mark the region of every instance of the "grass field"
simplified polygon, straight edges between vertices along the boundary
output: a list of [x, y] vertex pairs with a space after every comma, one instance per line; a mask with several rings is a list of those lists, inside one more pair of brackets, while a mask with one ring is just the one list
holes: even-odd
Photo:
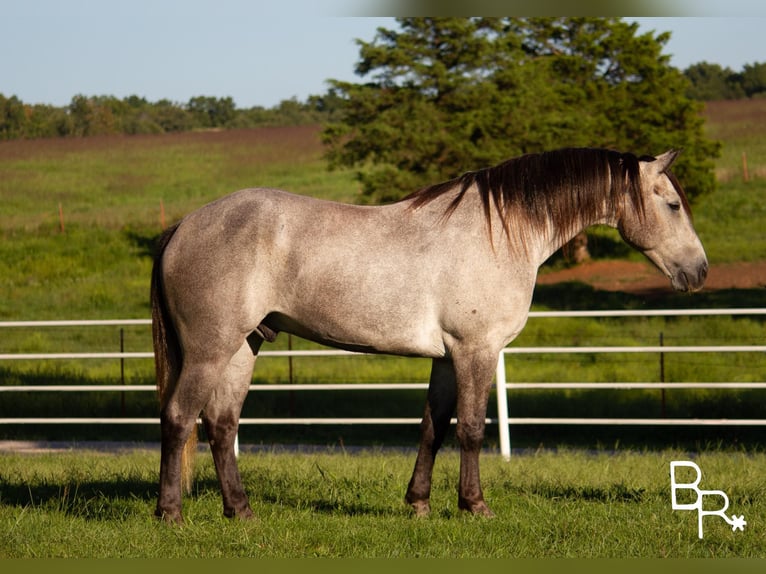
[[[353, 455], [343, 452], [242, 454], [242, 472], [258, 520], [245, 523], [224, 520], [209, 454], [201, 454], [194, 494], [185, 500], [186, 527], [168, 528], [151, 518], [157, 490], [158, 452], [118, 453], [0, 454], [0, 557], [517, 557], [764, 557], [764, 437], [758, 429], [593, 427], [512, 428], [513, 446], [558, 448], [515, 456], [509, 465], [494, 453], [483, 457], [482, 475], [486, 496], [498, 517], [487, 521], [456, 511], [457, 454], [448, 450], [437, 462], [433, 498], [434, 515], [427, 520], [413, 520], [402, 500], [415, 453], [372, 449]], [[163, 210], [166, 224], [224, 193], [254, 185], [275, 186], [310, 195], [354, 202], [358, 188], [350, 171], [326, 172], [315, 127], [153, 136], [0, 142], [0, 320], [146, 318], [151, 247], [160, 230]], [[717, 166], [720, 188], [695, 206], [695, 222], [712, 262], [758, 261], [766, 258], [765, 102], [708, 105], [709, 133], [724, 140], [724, 152]], [[530, 321], [518, 345], [656, 344], [661, 332], [666, 344], [762, 344], [766, 334], [764, 321], [752, 318]], [[420, 416], [425, 393], [348, 394], [278, 395], [249, 396], [245, 416]], [[511, 416], [660, 416], [660, 391], [511, 392]], [[594, 290], [584, 285], [552, 285], [536, 290], [537, 309], [765, 306], [763, 288], [653, 298]], [[510, 381], [658, 381], [659, 357], [585, 355], [569, 358], [539, 356], [514, 359], [507, 370]], [[2, 395], [0, 416], [155, 416], [158, 408], [153, 393], [112, 395]], [[749, 525], [738, 533], [716, 517], [705, 518], [705, 540], [698, 540], [696, 514], [670, 510], [669, 461], [694, 456], [704, 472], [703, 488], [727, 491], [733, 513], [744, 514]], [[246, 444], [415, 445], [418, 428], [414, 427], [242, 428], [241, 441]], [[430, 367], [425, 360], [379, 357], [323, 361], [300, 359], [293, 363], [294, 382], [397, 380], [423, 383]], [[664, 408], [666, 416], [693, 417], [766, 418], [766, 402], [761, 391], [668, 391]], [[120, 343], [118, 329], [7, 330], [0, 333], [0, 352], [117, 351]], [[117, 361], [0, 363], [0, 385], [120, 382]], [[764, 381], [766, 358], [744, 354], [725, 356], [667, 355], [664, 367], [667, 381]], [[1, 426], [0, 438], [159, 440], [158, 427], [27, 427]], [[288, 361], [263, 358], [256, 369], [256, 382], [287, 382]], [[153, 383], [151, 360], [126, 363], [126, 383]], [[150, 350], [148, 328], [125, 328], [126, 351]], [[741, 181], [742, 151], [746, 151], [751, 181]], [[489, 427], [487, 445], [494, 452], [496, 429]], [[287, 338], [281, 337], [275, 348], [287, 347]], [[689, 455], [669, 447], [693, 449]], [[296, 349], [310, 345], [295, 339]]]
[[243, 454], [239, 462], [257, 519], [247, 522], [225, 520], [210, 458], [201, 455], [193, 495], [185, 501], [185, 527], [169, 528], [152, 518], [156, 489], [157, 452], [140, 451], [120, 454], [74, 453], [0, 456], [0, 558], [41, 557], [274, 557], [348, 557], [551, 558], [557, 557], [730, 558], [766, 558], [763, 536], [766, 496], [763, 479], [766, 463], [764, 454], [706, 452], [695, 459], [702, 472], [701, 488], [724, 490], [730, 498], [729, 514], [745, 515], [745, 531], [735, 531], [717, 516], [703, 518], [704, 538], [698, 540], [696, 512], [671, 510], [669, 461], [689, 459], [682, 452], [541, 452], [515, 456], [509, 464], [496, 455], [484, 455], [482, 471], [485, 493], [497, 517], [485, 520], [456, 511], [457, 455], [446, 451], [437, 462], [432, 499], [433, 515], [426, 519], [413, 519], [402, 498], [413, 462], [413, 453], [366, 451], [360, 454], [335, 453], [279, 453]]

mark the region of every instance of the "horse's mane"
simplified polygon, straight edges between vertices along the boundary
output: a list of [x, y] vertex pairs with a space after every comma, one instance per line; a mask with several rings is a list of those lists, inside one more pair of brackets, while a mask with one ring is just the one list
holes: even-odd
[[[633, 154], [594, 148], [565, 148], [560, 150], [525, 155], [508, 160], [496, 166], [466, 173], [454, 179], [418, 190], [402, 201], [411, 201], [411, 208], [418, 208], [456, 189], [457, 193], [445, 211], [445, 217], [449, 217], [458, 207], [469, 191], [475, 187], [481, 199], [486, 219], [491, 231], [491, 213], [493, 205], [500, 216], [506, 235], [510, 235], [511, 217], [518, 217], [513, 223], [523, 228], [513, 230], [519, 233], [521, 240], [529, 229], [542, 229], [549, 219], [555, 224], [554, 233], [561, 236], [578, 232], [576, 228], [583, 220], [592, 220], [604, 211], [604, 202], [611, 213], [616, 209], [624, 193], [628, 193], [639, 216], [643, 217], [644, 207], [640, 184], [639, 161], [654, 161], [654, 157], [646, 156], [638, 157]], [[676, 179], [670, 178], [685, 203], [686, 199]]]

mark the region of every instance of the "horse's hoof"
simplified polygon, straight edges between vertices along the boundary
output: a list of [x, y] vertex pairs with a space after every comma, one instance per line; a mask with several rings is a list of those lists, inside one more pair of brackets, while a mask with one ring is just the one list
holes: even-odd
[[157, 508], [154, 513], [155, 517], [167, 524], [176, 525], [183, 525], [183, 519], [182, 514], [178, 511], [167, 511]]
[[236, 518], [243, 520], [248, 520], [254, 518], [254, 514], [249, 505], [239, 509], [224, 509], [224, 516], [231, 519]]
[[416, 501], [414, 502], [410, 502], [410, 506], [411, 506], [414, 512], [415, 517], [420, 518], [424, 518], [429, 516], [431, 511], [430, 507], [430, 503], [427, 501]]
[[494, 517], [495, 515], [485, 502], [481, 501], [477, 503], [469, 504], [461, 501], [459, 504], [459, 508], [464, 511], [468, 512], [474, 515], [479, 516], [490, 518]]
[[475, 515], [479, 515], [483, 516], [487, 518], [491, 518], [495, 517], [495, 515], [493, 511], [485, 504], [484, 503], [483, 508], [477, 509], [474, 513]]

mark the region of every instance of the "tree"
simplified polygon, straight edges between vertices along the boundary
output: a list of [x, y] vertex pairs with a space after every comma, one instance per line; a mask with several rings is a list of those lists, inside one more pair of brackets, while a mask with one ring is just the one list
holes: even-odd
[[372, 42], [358, 41], [361, 55], [355, 71], [366, 83], [331, 81], [331, 93], [343, 102], [340, 119], [324, 127], [323, 136], [331, 166], [357, 167], [365, 201], [391, 201], [423, 185], [456, 176], [464, 171], [490, 165], [515, 155], [566, 146], [610, 147], [642, 154], [658, 154], [672, 147], [687, 148], [675, 168], [691, 198], [714, 188], [713, 160], [720, 147], [703, 136], [700, 104], [685, 97], [688, 82], [661, 51], [670, 34], [637, 34], [637, 25], [616, 18], [576, 18], [399, 18], [399, 30], [379, 29]]
[[25, 106], [16, 96], [6, 97], [0, 93], [0, 139], [11, 139], [23, 137], [26, 120]]
[[68, 110], [71, 121], [71, 135], [86, 136], [120, 133], [119, 122], [119, 109], [121, 105], [119, 100], [112, 96], [103, 96], [87, 97], [83, 95], [77, 95], [72, 98]]
[[752, 64], [745, 64], [741, 76], [742, 86], [745, 93], [748, 97], [761, 97], [766, 95], [766, 63], [754, 63]]
[[695, 100], [706, 101], [742, 98], [745, 94], [738, 74], [728, 68], [724, 68], [719, 65], [706, 62], [702, 62], [692, 65], [683, 71], [690, 84], [686, 92], [687, 96]]
[[225, 127], [230, 122], [234, 119], [236, 111], [235, 103], [231, 97], [220, 98], [201, 96], [190, 98], [187, 108], [194, 118], [200, 127], [211, 128]]

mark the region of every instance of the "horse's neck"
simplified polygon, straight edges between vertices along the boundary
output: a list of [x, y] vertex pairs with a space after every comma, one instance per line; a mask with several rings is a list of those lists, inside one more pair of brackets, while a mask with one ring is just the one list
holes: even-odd
[[542, 232], [532, 233], [528, 240], [530, 245], [534, 245], [534, 249], [540, 265], [557, 251], [586, 229], [595, 225], [607, 225], [611, 227], [617, 227], [617, 219], [614, 213], [608, 208], [606, 199], [600, 212], [589, 218], [583, 217], [573, 226], [566, 230], [562, 230], [562, 226], [555, 218], [555, 214], [550, 214], [547, 224], [547, 228]]

